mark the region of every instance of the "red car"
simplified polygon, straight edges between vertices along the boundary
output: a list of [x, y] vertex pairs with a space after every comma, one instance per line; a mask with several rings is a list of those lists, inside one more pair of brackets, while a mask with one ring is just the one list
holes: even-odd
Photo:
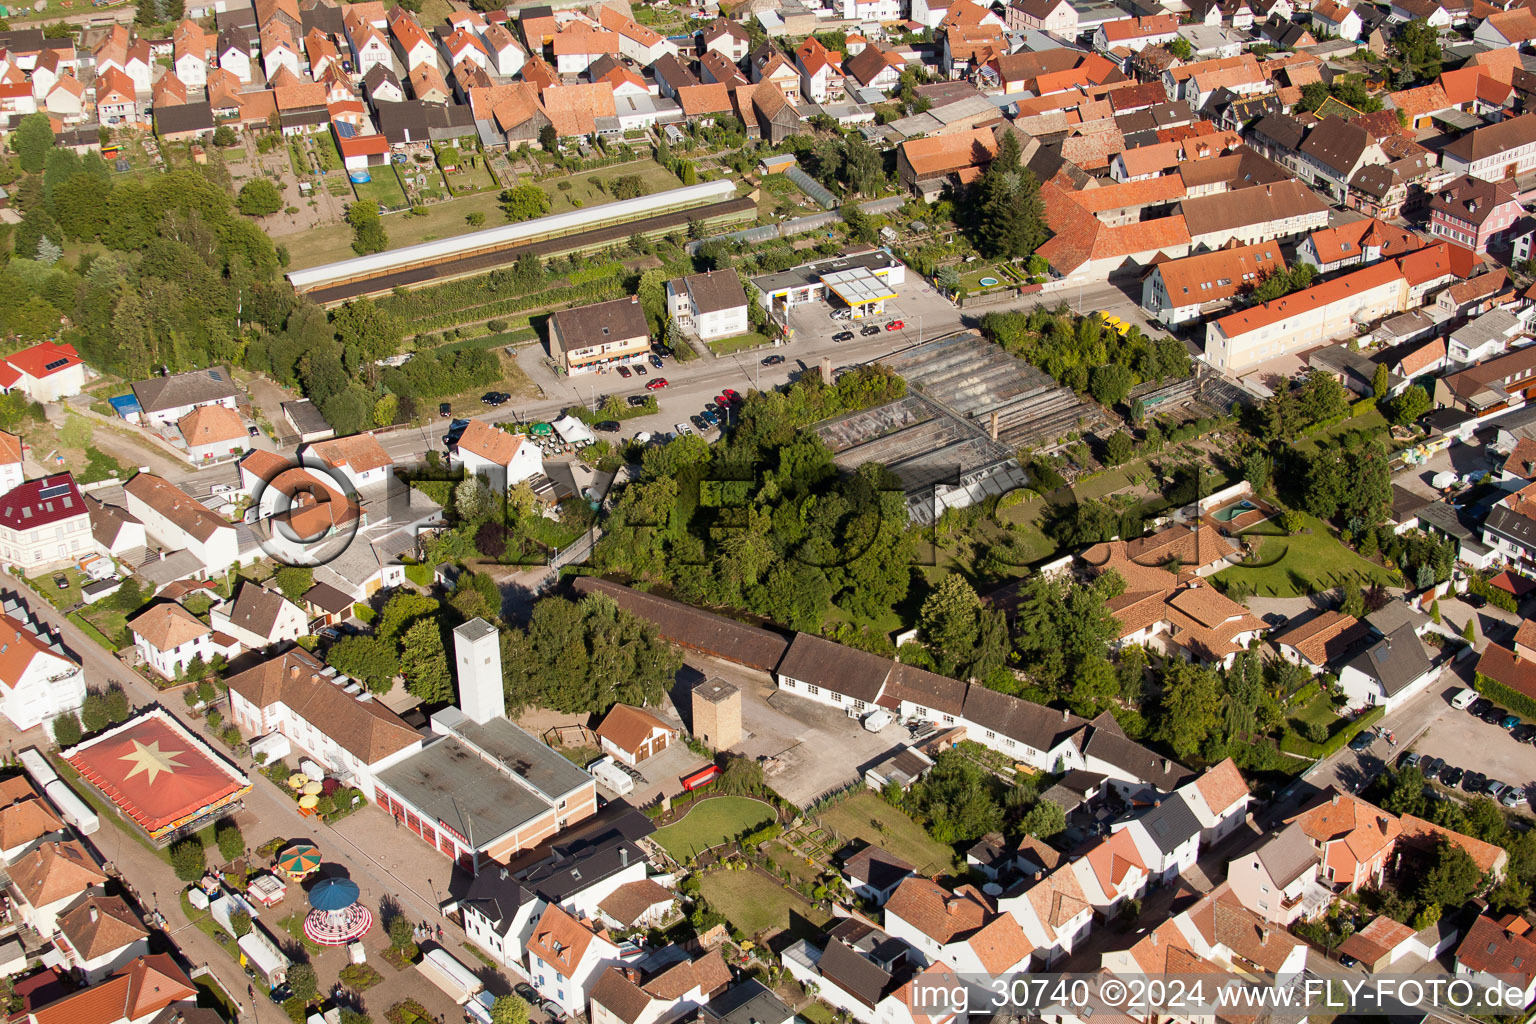
[[887, 323], [885, 326], [885, 331], [894, 331], [904, 329], [904, 321], [898, 319]]
[[664, 388], [668, 386], [668, 381], [664, 378], [656, 378], [647, 382], [645, 386], [647, 390], [656, 390]]
[[742, 404], [743, 400], [739, 393], [733, 389], [722, 389], [722, 394], [733, 406]]

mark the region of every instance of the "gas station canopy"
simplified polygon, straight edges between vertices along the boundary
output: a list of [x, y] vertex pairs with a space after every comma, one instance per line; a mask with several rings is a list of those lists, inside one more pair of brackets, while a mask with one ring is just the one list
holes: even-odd
[[855, 267], [823, 275], [821, 280], [824, 285], [848, 306], [856, 309], [882, 303], [897, 297], [895, 292], [887, 282], [864, 267]]

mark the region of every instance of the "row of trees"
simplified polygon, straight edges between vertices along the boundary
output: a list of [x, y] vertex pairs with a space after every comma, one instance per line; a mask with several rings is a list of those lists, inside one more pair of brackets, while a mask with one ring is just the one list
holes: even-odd
[[1170, 336], [1147, 340], [1134, 325], [1124, 335], [1105, 327], [1097, 314], [1077, 318], [1063, 306], [1051, 311], [1039, 306], [1028, 312], [995, 312], [984, 315], [981, 325], [984, 333], [1008, 352], [1036, 366], [1064, 385], [1088, 394], [1109, 407], [1123, 402], [1133, 387], [1144, 381], [1184, 377], [1190, 373], [1191, 363], [1183, 344]]

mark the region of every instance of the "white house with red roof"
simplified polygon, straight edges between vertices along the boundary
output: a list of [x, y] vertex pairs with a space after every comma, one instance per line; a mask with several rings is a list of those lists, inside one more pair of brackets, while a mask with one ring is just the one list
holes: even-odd
[[358, 490], [387, 482], [394, 464], [392, 459], [371, 434], [358, 434], [314, 443], [306, 446], [300, 454], [303, 462], [312, 465], [317, 461], [340, 472], [353, 487]]
[[88, 510], [71, 475], [66, 473], [27, 482], [0, 496], [0, 559], [28, 574], [69, 563], [83, 553], [94, 550]]
[[22, 439], [16, 435], [0, 431], [0, 495], [4, 495], [22, 484], [25, 478], [23, 466], [24, 457]]
[[36, 402], [52, 402], [82, 393], [86, 377], [84, 363], [72, 345], [65, 343], [42, 342], [4, 357], [0, 362], [0, 394], [20, 390]]
[[50, 721], [61, 714], [81, 708], [86, 694], [85, 676], [80, 666], [62, 653], [57, 635], [32, 618], [26, 607], [18, 602], [14, 610], [0, 615], [0, 710], [22, 731]]
[[388, 160], [389, 146], [387, 138], [383, 134], [374, 133], [363, 135], [355, 135], [337, 138], [338, 149], [342, 157], [345, 168], [349, 171], [365, 170], [371, 167], [384, 165]]
[[883, 906], [885, 932], [913, 948], [920, 963], [941, 963], [963, 973], [998, 975], [1021, 970], [1027, 965], [1034, 947], [1012, 913], [994, 911], [984, 896], [969, 884], [951, 892], [929, 878], [912, 876], [903, 881]]
[[145, 1024], [157, 1020], [171, 1021], [183, 1017], [182, 1009], [189, 1014], [198, 1013], [193, 1002], [200, 995], [169, 955], [163, 953], [139, 958], [104, 981], [77, 991], [35, 1010], [28, 1019], [33, 1024]]
[[1251, 797], [1248, 785], [1231, 757], [1208, 769], [1192, 782], [1177, 790], [1200, 823], [1202, 843], [1208, 846], [1223, 839], [1244, 822]]
[[1121, 830], [1103, 838], [1088, 849], [1084, 855], [1060, 869], [1074, 871], [1085, 896], [1095, 912], [1107, 919], [1115, 918], [1126, 900], [1138, 898], [1146, 891], [1150, 877], [1146, 863], [1128, 830]]
[[470, 420], [450, 458], [450, 465], [484, 477], [494, 492], [503, 494], [509, 488], [543, 473], [542, 456], [539, 447], [525, 434], [513, 434], [479, 420]]
[[135, 646], [144, 662], [166, 679], [175, 679], [196, 659], [208, 664], [218, 652], [215, 645], [213, 630], [176, 602], [161, 602], [139, 615], [128, 624]]
[[592, 990], [603, 971], [609, 966], [619, 964], [618, 947], [608, 937], [606, 931], [595, 931], [590, 923], [579, 920], [558, 906], [548, 905], [527, 942], [529, 980], [542, 997], [555, 1003], [569, 1016], [575, 1017], [585, 1013]]
[[800, 74], [801, 94], [815, 102], [823, 103], [841, 96], [843, 92], [843, 76], [841, 66], [841, 55], [831, 52], [813, 36], [806, 39], [795, 51], [795, 62]]

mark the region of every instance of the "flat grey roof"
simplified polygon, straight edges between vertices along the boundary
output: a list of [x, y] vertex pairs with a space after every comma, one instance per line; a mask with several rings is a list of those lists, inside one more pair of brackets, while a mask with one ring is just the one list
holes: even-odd
[[876, 249], [867, 252], [835, 257], [797, 266], [781, 272], [761, 275], [752, 279], [752, 284], [766, 295], [792, 288], [803, 288], [820, 283], [824, 275], [859, 268], [869, 271], [887, 268], [898, 262], [884, 250]]
[[[553, 802], [591, 782], [591, 776], [529, 733], [504, 718], [495, 718], [483, 724], [476, 724], [461, 714], [451, 727], [455, 736], [487, 757], [502, 764], [507, 772], [515, 773], [524, 782]], [[435, 718], [440, 720], [445, 716], [440, 712]]]
[[380, 781], [427, 817], [442, 821], [480, 849], [550, 810], [550, 805], [514, 782], [455, 737], [445, 737], [378, 775]]

